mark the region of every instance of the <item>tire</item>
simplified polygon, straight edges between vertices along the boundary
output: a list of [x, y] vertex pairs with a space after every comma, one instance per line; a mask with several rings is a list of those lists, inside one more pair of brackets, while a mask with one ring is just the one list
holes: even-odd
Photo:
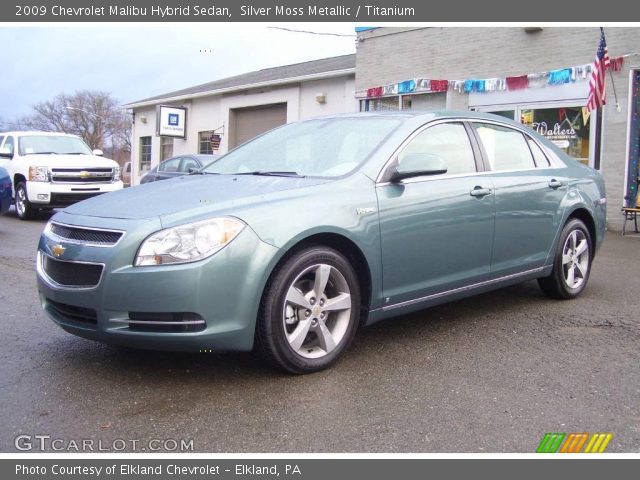
[[556, 249], [552, 273], [548, 277], [537, 279], [542, 290], [547, 296], [557, 299], [571, 299], [576, 297], [583, 291], [587, 284], [591, 268], [593, 251], [591, 237], [585, 224], [580, 219], [569, 219], [562, 231]]
[[31, 204], [28, 199], [26, 186], [24, 182], [19, 182], [16, 187], [15, 198], [15, 202], [16, 212], [19, 219], [24, 220], [29, 220], [34, 218], [37, 214], [37, 209], [33, 208]]
[[275, 367], [296, 374], [310, 373], [325, 369], [335, 363], [351, 342], [356, 332], [360, 317], [360, 288], [354, 269], [345, 257], [335, 250], [322, 246], [311, 246], [292, 253], [273, 273], [265, 289], [259, 312], [256, 333], [256, 343], [263, 356]]

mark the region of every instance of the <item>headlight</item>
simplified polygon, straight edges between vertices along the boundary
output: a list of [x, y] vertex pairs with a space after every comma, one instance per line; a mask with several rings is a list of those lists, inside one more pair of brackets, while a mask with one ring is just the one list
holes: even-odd
[[188, 263], [204, 259], [212, 255], [230, 243], [244, 228], [245, 224], [239, 220], [228, 217], [221, 217], [161, 230], [151, 235], [143, 242], [138, 251], [135, 261], [135, 266], [141, 266]]
[[49, 171], [48, 167], [44, 166], [29, 166], [29, 181], [45, 182], [49, 182]]
[[113, 170], [113, 181], [119, 181], [121, 177], [121, 169], [119, 166], [115, 166]]

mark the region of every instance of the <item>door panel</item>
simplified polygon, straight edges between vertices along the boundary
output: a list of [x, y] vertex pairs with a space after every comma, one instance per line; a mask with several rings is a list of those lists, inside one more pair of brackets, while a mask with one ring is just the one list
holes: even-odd
[[380, 183], [377, 189], [381, 236], [383, 272], [383, 286], [386, 306], [422, 297], [489, 279], [494, 226], [494, 205], [493, 186], [490, 178], [477, 174], [477, 166], [481, 164], [477, 149], [472, 146], [466, 127], [461, 122], [446, 122], [425, 128], [408, 141], [390, 167], [391, 173], [399, 167], [404, 173], [416, 155], [438, 157], [444, 164], [448, 173], [431, 176], [421, 176], [397, 182]]
[[494, 195], [475, 197], [469, 193], [477, 187], [492, 188], [491, 179], [472, 176], [381, 186], [377, 189], [382, 243], [384, 296], [389, 298], [389, 305], [483, 281], [489, 278], [494, 222]]
[[553, 174], [550, 168], [517, 173], [491, 174], [495, 187], [496, 221], [492, 269], [494, 276], [498, 277], [543, 266], [551, 247], [562, 216], [560, 205], [567, 186], [554, 190], [548, 185], [552, 177], [561, 180], [566, 185], [566, 179]]
[[[560, 207], [566, 188], [566, 178], [558, 177], [562, 170], [549, 168], [549, 163], [544, 154], [528, 136], [512, 128], [476, 122], [474, 127], [488, 164], [495, 173], [488, 174], [491, 178], [495, 188], [495, 232], [493, 252], [491, 261], [492, 276], [496, 278], [524, 271], [542, 267], [549, 252], [562, 215]], [[553, 179], [560, 181], [561, 186], [553, 188], [550, 184]]]

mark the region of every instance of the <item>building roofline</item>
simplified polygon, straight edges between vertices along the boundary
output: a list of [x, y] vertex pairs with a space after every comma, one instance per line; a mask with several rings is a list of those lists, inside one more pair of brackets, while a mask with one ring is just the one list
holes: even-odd
[[[222, 94], [250, 89], [309, 81], [355, 74], [355, 66], [336, 70], [329, 70], [312, 74], [292, 76], [269, 80], [251, 83], [246, 83], [220, 88], [215, 88], [198, 92], [175, 95], [181, 91], [179, 90], [162, 95], [125, 104], [121, 107], [130, 109], [175, 102], [191, 99]], [[335, 57], [309, 61], [277, 67], [273, 67], [244, 74], [238, 75], [241, 76], [265, 70], [269, 70], [288, 67], [348, 56], [356, 57], [354, 53]], [[225, 80], [224, 78], [217, 81]]]

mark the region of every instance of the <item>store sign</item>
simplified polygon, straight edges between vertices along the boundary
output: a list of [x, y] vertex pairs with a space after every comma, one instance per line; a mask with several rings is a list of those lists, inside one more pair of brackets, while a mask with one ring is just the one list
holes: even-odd
[[162, 136], [182, 138], [186, 138], [186, 119], [187, 109], [182, 107], [157, 106], [156, 111], [156, 133], [158, 136]]
[[212, 134], [210, 138], [211, 149], [213, 150], [217, 150], [220, 148], [221, 140], [221, 135], [219, 134]]
[[578, 136], [575, 130], [572, 126], [564, 126], [559, 123], [555, 123], [552, 128], [545, 122], [533, 122], [531, 126], [537, 133], [541, 134], [560, 148], [566, 149], [571, 145], [571, 141], [575, 141], [578, 137]]

